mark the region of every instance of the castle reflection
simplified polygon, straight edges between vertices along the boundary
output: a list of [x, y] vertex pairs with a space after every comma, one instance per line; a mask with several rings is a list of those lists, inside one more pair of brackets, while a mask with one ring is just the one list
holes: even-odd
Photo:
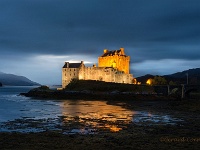
[[132, 122], [134, 113], [136, 112], [132, 111], [131, 111], [121, 107], [121, 106], [110, 105], [105, 102], [107, 101], [89, 101], [75, 100], [71, 101], [67, 100], [69, 101], [64, 101], [61, 105], [62, 112], [63, 116], [63, 123], [68, 124], [72, 124], [72, 123], [81, 125], [83, 127], [87, 127], [101, 129], [106, 129], [111, 131], [114, 132], [121, 130], [124, 125], [129, 123]]

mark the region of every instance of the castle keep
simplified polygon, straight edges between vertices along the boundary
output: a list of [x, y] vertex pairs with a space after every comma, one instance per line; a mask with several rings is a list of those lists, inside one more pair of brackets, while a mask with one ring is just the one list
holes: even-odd
[[85, 66], [83, 60], [79, 63], [73, 63], [65, 62], [65, 63], [62, 69], [62, 88], [64, 88], [69, 84], [72, 79], [87, 80], [95, 80], [108, 82], [123, 83], [132, 84], [133, 80], [133, 75], [129, 74], [129, 70], [130, 56], [126, 56], [124, 50], [124, 48], [120, 48], [119, 50], [110, 51], [106, 49], [104, 51], [103, 55], [99, 57], [98, 58], [98, 68], [95, 64], [91, 67], [87, 67]]
[[104, 54], [102, 56], [98, 57], [98, 67], [112, 67], [118, 69], [116, 70], [122, 71], [127, 74], [129, 74], [129, 70], [130, 56], [126, 56], [124, 50], [124, 48], [120, 48], [120, 50], [110, 51], [106, 49], [104, 49]]

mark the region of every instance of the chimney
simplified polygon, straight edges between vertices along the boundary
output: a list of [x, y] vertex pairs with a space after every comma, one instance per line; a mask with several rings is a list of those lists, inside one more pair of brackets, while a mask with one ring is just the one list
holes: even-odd
[[65, 62], [66, 66], [66, 68], [69, 68], [69, 62]]

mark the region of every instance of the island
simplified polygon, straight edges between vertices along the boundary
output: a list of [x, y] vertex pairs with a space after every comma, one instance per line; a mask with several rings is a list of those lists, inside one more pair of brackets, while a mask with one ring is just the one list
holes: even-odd
[[39, 98], [48, 99], [73, 99], [92, 100], [122, 100], [143, 99], [164, 99], [169, 98], [169, 96], [160, 93], [154, 86], [142, 85], [127, 84], [115, 83], [111, 83], [102, 81], [86, 80], [77, 80], [73, 79], [64, 89], [59, 89], [55, 90], [51, 89], [47, 86], [41, 86], [37, 88], [35, 88], [26, 93], [22, 93], [19, 95], [23, 95], [27, 97]]

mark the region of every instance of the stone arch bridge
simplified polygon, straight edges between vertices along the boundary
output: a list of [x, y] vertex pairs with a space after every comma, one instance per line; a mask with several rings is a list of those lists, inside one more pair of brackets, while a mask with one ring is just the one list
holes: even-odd
[[190, 93], [196, 91], [200, 91], [200, 85], [192, 85], [183, 84], [179, 85], [155, 85], [153, 86], [156, 93], [166, 95], [170, 95], [174, 93], [179, 92], [181, 96], [181, 98], [190, 97]]

